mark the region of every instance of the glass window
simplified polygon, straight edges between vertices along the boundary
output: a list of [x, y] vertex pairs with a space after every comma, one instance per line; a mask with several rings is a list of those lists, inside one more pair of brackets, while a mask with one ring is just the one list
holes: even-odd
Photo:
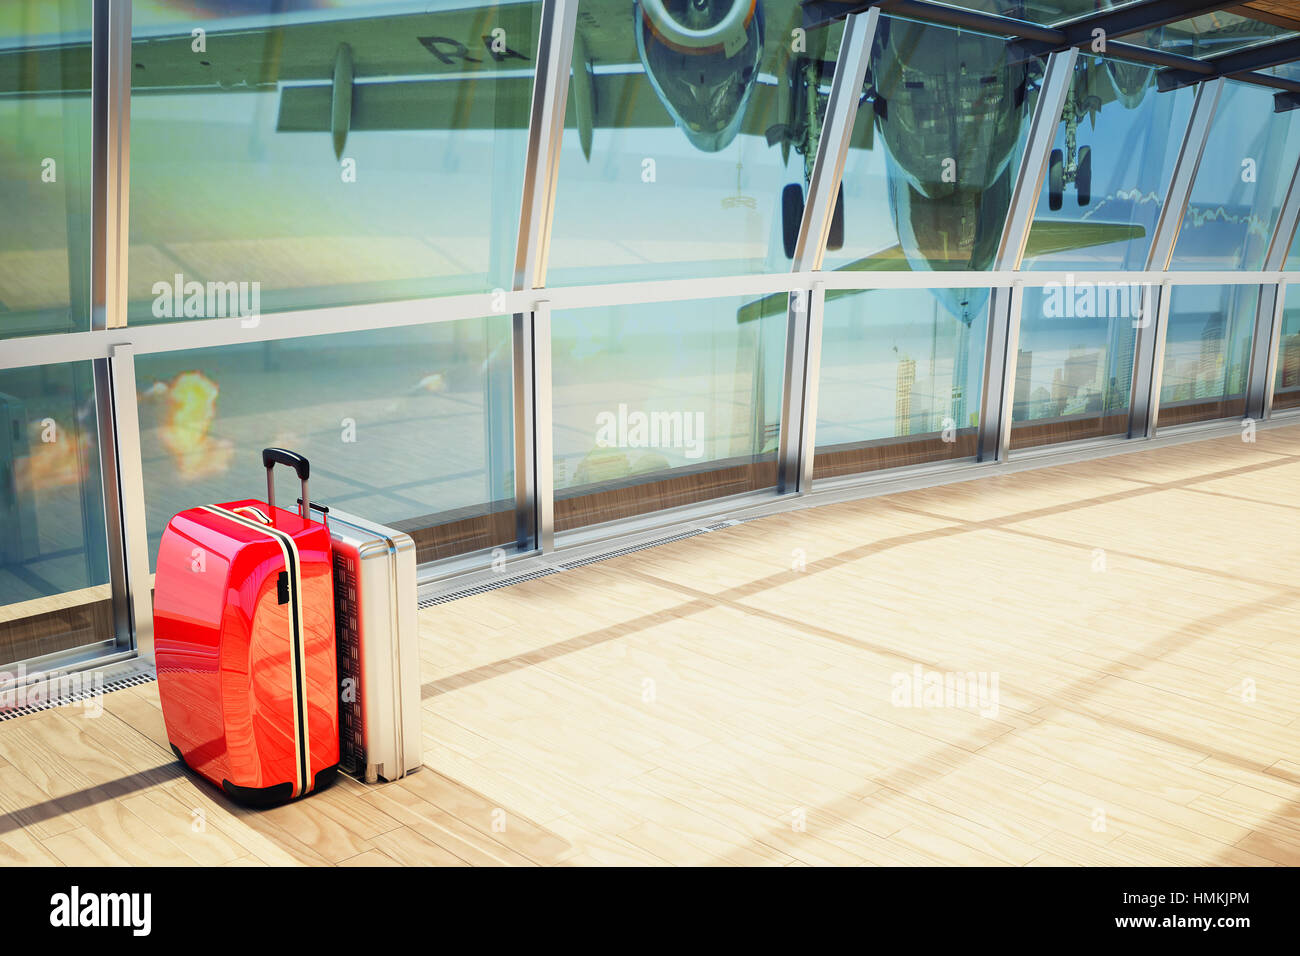
[[1146, 0], [1112, 0], [1108, 3], [1100, 3], [1096, 0], [941, 0], [941, 5], [984, 13], [990, 13], [1046, 25], [1055, 25], [1081, 17], [1096, 14], [1099, 7], [1117, 8]]
[[1124, 42], [1185, 56], [1200, 58], [1221, 55], [1296, 35], [1295, 30], [1240, 14], [1220, 10], [1188, 18], [1139, 33], [1123, 36]]
[[[311, 500], [399, 528], [414, 538], [420, 562], [514, 542], [511, 318], [491, 318], [139, 356], [136, 362], [149, 533], [153, 554], [167, 521], [178, 511], [200, 504], [265, 497], [265, 478], [260, 449], [279, 445], [304, 454], [312, 463]], [[298, 490], [281, 474], [277, 502], [292, 507]]]
[[1019, 448], [1083, 439], [1127, 434], [1137, 323], [1142, 314], [1144, 289], [1141, 284], [1080, 282], [1024, 289], [1012, 413], [1011, 448]]
[[826, 293], [813, 480], [918, 463], [973, 457], [976, 453], [987, 324], [989, 290], [973, 290], [878, 290]]
[[1171, 268], [1185, 270], [1260, 269], [1300, 154], [1300, 122], [1295, 111], [1274, 114], [1274, 90], [1229, 80], [1221, 93], [1175, 250]]
[[1164, 93], [1156, 91], [1156, 68], [1081, 54], [1050, 156], [1048, 170], [1025, 249], [1023, 269], [1144, 269], [1159, 213], [1164, 202], [1195, 97], [1193, 87]]
[[882, 16], [875, 36], [865, 95], [859, 107], [842, 182], [842, 197], [828, 237], [824, 268], [854, 270], [984, 270], [992, 268], [1008, 209], [1043, 65], [1039, 58], [1023, 56], [1018, 45], [998, 37]]
[[547, 282], [556, 285], [788, 271], [818, 141], [843, 27], [839, 22], [805, 32], [799, 0], [767, 0], [759, 4], [712, 4], [704, 12], [682, 2], [632, 4], [585, 0], [579, 6], [571, 88], [563, 138]]
[[1297, 229], [1295, 233], [1283, 268], [1288, 271], [1295, 271], [1300, 270], [1300, 229]]
[[204, 4], [202, 17], [190, 8], [155, 0], [135, 3], [133, 48], [130, 290], [132, 323], [389, 300], [512, 288], [540, 3], [382, 3], [346, 0], [329, 4], [251, 4], [226, 0]]
[[92, 372], [89, 362], [0, 370], [0, 666], [114, 638], [114, 630]]
[[1273, 402], [1274, 409], [1300, 408], [1300, 284], [1288, 285], [1283, 311], [1275, 376], [1275, 388]]
[[783, 296], [781, 308], [764, 309], [765, 300], [721, 299], [582, 309], [555, 313], [552, 318], [555, 527], [559, 531], [775, 486], [787, 318]]
[[7, 228], [0, 229], [0, 337], [82, 330], [89, 328], [91, 267], [91, 165], [90, 40], [92, 29], [92, 4], [87, 0], [8, 0], [0, 6], [0, 213]]
[[1258, 299], [1258, 286], [1173, 286], [1166, 338], [1158, 426], [1163, 427], [1192, 422], [1244, 416], [1247, 382]]

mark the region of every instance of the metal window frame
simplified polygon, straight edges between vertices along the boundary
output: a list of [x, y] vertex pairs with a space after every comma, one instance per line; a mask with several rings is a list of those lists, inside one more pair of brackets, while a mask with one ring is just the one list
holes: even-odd
[[[92, 10], [91, 145], [91, 272], [88, 326], [92, 333], [124, 329], [127, 324], [127, 281], [130, 198], [130, 113], [132, 0], [94, 0]], [[133, 649], [147, 656], [152, 652], [152, 602], [136, 600], [136, 589], [149, 583], [147, 552], [143, 578], [133, 556], [143, 532], [143, 513], [133, 509], [143, 502], [143, 485], [132, 486], [132, 475], [138, 473], [139, 442], [123, 444], [118, 410], [112, 347], [90, 359], [96, 407], [97, 449], [103, 501], [115, 647], [118, 651]], [[139, 421], [123, 423], [138, 430]]]
[[[1224, 79], [1213, 79], [1197, 87], [1187, 126], [1154, 231], [1145, 266], [1147, 272], [1168, 273], [1224, 86]], [[1172, 287], [1169, 279], [1162, 279], [1158, 287], [1145, 283], [1143, 317], [1151, 319], [1139, 325], [1134, 350], [1134, 369], [1131, 382], [1129, 436], [1147, 438], [1155, 437], [1160, 402], [1165, 344]]]
[[[839, 191], [880, 16], [878, 7], [846, 17], [828, 101], [791, 268], [791, 274], [820, 272]], [[777, 493], [804, 493], [811, 490], [815, 449], [816, 392], [819, 379], [824, 282], [816, 281], [791, 291], [788, 304], [781, 419], [778, 438]]]
[[[532, 291], [545, 285], [562, 142], [576, 32], [578, 0], [543, 0], [541, 13], [516, 255], [514, 291], [536, 298]], [[548, 301], [529, 301], [513, 309], [512, 342], [514, 375], [515, 519], [517, 553], [554, 549], [550, 312]]]
[[1073, 82], [1078, 53], [1074, 48], [1049, 54], [995, 258], [995, 270], [1018, 277], [1009, 288], [995, 290], [990, 299], [977, 444], [977, 461], [1005, 461], [1009, 454], [1024, 282], [1020, 274], [1026, 243], [1050, 160], [1050, 153]]
[[[1285, 279], [1275, 285], [1261, 287], [1258, 305], [1247, 389], [1247, 418], [1262, 419], [1271, 418], [1276, 384], [1276, 372], [1286, 294], [1287, 283]], [[1300, 219], [1300, 162], [1295, 166], [1263, 264], [1265, 270], [1280, 271], [1284, 268]]]

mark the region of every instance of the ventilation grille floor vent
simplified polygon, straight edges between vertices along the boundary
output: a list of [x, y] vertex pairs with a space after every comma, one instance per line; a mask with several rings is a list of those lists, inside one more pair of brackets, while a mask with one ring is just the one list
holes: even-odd
[[[5, 707], [0, 703], [0, 722], [65, 705], [84, 702], [99, 696], [130, 687], [152, 683], [157, 679], [153, 673], [140, 672], [106, 681], [99, 687], [91, 687], [83, 691], [67, 692], [32, 703], [26, 703], [12, 707]], [[21, 689], [30, 694], [34, 686], [44, 689], [51, 685], [57, 687], [66, 683], [81, 682], [84, 678], [77, 676], [90, 674], [89, 670], [54, 678], [50, 683], [38, 683]], [[21, 696], [19, 689], [5, 691], [0, 695], [0, 699]]]

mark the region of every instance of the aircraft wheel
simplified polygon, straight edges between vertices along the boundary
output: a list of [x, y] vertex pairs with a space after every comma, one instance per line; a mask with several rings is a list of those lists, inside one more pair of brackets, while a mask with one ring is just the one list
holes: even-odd
[[1079, 149], [1079, 158], [1075, 181], [1077, 201], [1080, 206], [1086, 206], [1090, 204], [1091, 198], [1091, 150], [1089, 146], [1084, 146]]
[[843, 248], [845, 232], [845, 219], [843, 187], [841, 183], [837, 197], [828, 234], [827, 249], [831, 251], [837, 251]]
[[1062, 150], [1054, 149], [1050, 154], [1049, 177], [1049, 209], [1053, 211], [1061, 210], [1063, 203], [1064, 171]]
[[793, 259], [795, 253], [804, 210], [804, 197], [802, 185], [791, 182], [784, 187], [781, 198], [783, 247], [787, 259]]

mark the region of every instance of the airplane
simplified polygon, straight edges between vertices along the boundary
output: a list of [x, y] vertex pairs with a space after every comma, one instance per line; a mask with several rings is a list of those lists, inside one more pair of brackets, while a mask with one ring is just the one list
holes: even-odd
[[[322, 7], [320, 0], [241, 0], [238, 17], [207, 21], [211, 0], [168, 6], [170, 20], [153, 25], [138, 15], [133, 47], [132, 94], [259, 91], [278, 94], [277, 133], [329, 133], [333, 156], [341, 158], [350, 136], [371, 131], [488, 129], [526, 126], [533, 83], [536, 4], [513, 1], [465, 6], [465, 0], [433, 1], [424, 12], [383, 13], [377, 4]], [[567, 125], [576, 129], [583, 156], [590, 162], [596, 129], [676, 127], [696, 150], [718, 152], [742, 134], [764, 137], [788, 165], [792, 152], [802, 159], [802, 181], [785, 185], [781, 195], [783, 251], [793, 256], [836, 59], [823, 24], [806, 29], [799, 0], [583, 0], [579, 7]], [[990, 269], [1010, 196], [1028, 97], [1041, 80], [1041, 61], [1002, 38], [882, 17], [854, 131], [853, 147], [870, 150], [879, 131], [886, 158], [889, 202], [898, 244], [840, 269]], [[1049, 177], [1050, 209], [1059, 209], [1066, 186], [1073, 186], [1080, 206], [1091, 201], [1091, 150], [1074, 146], [1078, 120], [1115, 98], [1138, 103], [1151, 84], [1152, 71], [1084, 58], [1066, 116], [1067, 149], [1053, 153]], [[89, 43], [0, 48], [0, 97], [90, 90]], [[1141, 227], [1122, 223], [1038, 221], [1029, 235], [1029, 254], [1099, 245], [1143, 234]], [[945, 307], [968, 325], [981, 304], [977, 291], [940, 290]], [[844, 189], [836, 199], [827, 249], [837, 252], [845, 240]], [[210, 25], [203, 54], [195, 55], [187, 11]], [[773, 313], [777, 306], [766, 299], [742, 312], [750, 318]], [[491, 82], [495, 96], [475, 96], [475, 88]], [[944, 176], [945, 159], [955, 163], [956, 176]]]

